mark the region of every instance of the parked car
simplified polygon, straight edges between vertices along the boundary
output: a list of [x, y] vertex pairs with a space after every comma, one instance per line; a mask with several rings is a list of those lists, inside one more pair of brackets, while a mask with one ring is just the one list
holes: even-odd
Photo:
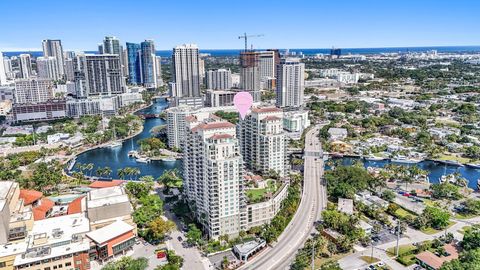
[[182, 242], [183, 240], [184, 239], [180, 236], [178, 236], [177, 240], [178, 238], [178, 241]]

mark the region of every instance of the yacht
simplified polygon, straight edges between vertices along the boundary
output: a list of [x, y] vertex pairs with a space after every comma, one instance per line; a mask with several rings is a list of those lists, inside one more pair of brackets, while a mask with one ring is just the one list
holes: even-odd
[[138, 152], [134, 150], [132, 150], [128, 152], [128, 157], [137, 157], [138, 156]]
[[146, 157], [137, 157], [136, 160], [136, 162], [143, 163], [149, 163], [151, 161], [150, 158]]
[[398, 163], [415, 164], [420, 162], [420, 160], [416, 159], [412, 159], [408, 158], [405, 156], [401, 155], [397, 155], [397, 156], [391, 159], [391, 162]]
[[363, 158], [368, 161], [378, 161], [386, 159], [382, 157], [378, 157], [373, 155], [369, 155]]
[[161, 161], [166, 162], [174, 162], [177, 160], [175, 158], [167, 157], [163, 158], [161, 158]]
[[111, 148], [114, 148], [122, 146], [122, 142], [120, 141], [114, 141], [110, 143], [106, 146], [108, 147]]

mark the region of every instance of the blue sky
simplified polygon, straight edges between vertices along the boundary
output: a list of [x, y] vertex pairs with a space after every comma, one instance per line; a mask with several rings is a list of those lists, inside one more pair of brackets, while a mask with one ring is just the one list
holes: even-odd
[[115, 35], [123, 42], [137, 42], [147, 39], [154, 39], [157, 49], [170, 49], [177, 44], [188, 43], [195, 43], [204, 49], [231, 49], [243, 47], [243, 42], [236, 37], [243, 32], [254, 34], [266, 34], [263, 38], [251, 39], [255, 48], [326, 48], [334, 46], [346, 48], [365, 47], [437, 46], [472, 45], [480, 45], [480, 1], [472, 0], [349, 0], [310, 1], [302, 0], [288, 1], [218, 0], [173, 0], [169, 1], [139, 0], [124, 1], [120, 0], [84, 0], [80, 1], [66, 0], [0, 0], [0, 50], [6, 51], [41, 48], [41, 39], [61, 39], [66, 50], [95, 50], [97, 45], [105, 35]]

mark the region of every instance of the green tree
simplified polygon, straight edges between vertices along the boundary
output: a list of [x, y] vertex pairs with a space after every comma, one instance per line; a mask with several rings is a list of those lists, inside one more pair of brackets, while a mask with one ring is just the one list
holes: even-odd
[[165, 220], [160, 217], [158, 217], [148, 223], [148, 232], [147, 234], [151, 240], [160, 240], [164, 239], [165, 235], [171, 232], [175, 227], [175, 223], [169, 220]]
[[143, 270], [147, 268], [148, 266], [148, 259], [147, 259], [143, 257], [135, 259], [131, 257], [124, 257], [119, 260], [110, 262], [103, 267], [102, 270]]
[[188, 243], [193, 244], [199, 243], [202, 238], [202, 233], [200, 229], [198, 229], [196, 225], [192, 223], [190, 225], [189, 223], [189, 228], [186, 235]]

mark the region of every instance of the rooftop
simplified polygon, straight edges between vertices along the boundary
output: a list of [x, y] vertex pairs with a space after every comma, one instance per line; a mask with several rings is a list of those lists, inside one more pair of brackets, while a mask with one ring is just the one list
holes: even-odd
[[117, 220], [117, 221], [109, 225], [94, 231], [87, 233], [87, 236], [91, 239], [98, 244], [101, 244], [106, 242], [114, 238], [124, 234], [134, 229], [134, 227], [120, 220]]
[[202, 123], [193, 128], [192, 131], [194, 132], [198, 130], [208, 130], [215, 129], [230, 128], [234, 128], [235, 126], [235, 125], [229, 122], [212, 122], [210, 123]]
[[12, 188], [13, 186], [18, 185], [16, 182], [10, 181], [0, 181], [0, 199], [7, 199], [9, 192]]
[[282, 112], [282, 110], [276, 107], [255, 107], [257, 108], [252, 108], [252, 112], [259, 113], [277, 112]]
[[106, 181], [98, 180], [96, 181], [95, 181], [88, 186], [91, 188], [104, 188], [118, 186], [124, 183], [126, 181], [122, 180], [116, 180]]
[[54, 202], [46, 198], [43, 198], [40, 202], [40, 204], [33, 208], [34, 219], [35, 221], [45, 219], [46, 217], [47, 212], [51, 210], [53, 208], [54, 204]]
[[256, 240], [249, 241], [244, 243], [235, 245], [234, 248], [241, 254], [247, 254], [251, 251], [255, 249], [259, 246], [265, 243], [265, 241], [260, 239], [256, 239]]
[[123, 188], [119, 186], [114, 186], [116, 187], [111, 187], [91, 190], [88, 194], [88, 199], [87, 207], [90, 208], [100, 207], [105, 205], [116, 204], [125, 202], [129, 202], [129, 199]]
[[4, 245], [0, 245], [0, 257], [10, 256], [12, 255], [19, 254], [25, 252], [25, 251], [27, 247], [27, 243], [23, 242], [18, 242], [20, 243], [8, 243]]
[[450, 261], [459, 257], [457, 247], [452, 244], [446, 244], [448, 245], [444, 245], [444, 250], [450, 255], [440, 257], [433, 253], [429, 251], [425, 251], [420, 253], [416, 255], [416, 258], [421, 261], [433, 268], [438, 269], [442, 266], [444, 262], [446, 262]]
[[43, 193], [35, 190], [29, 190], [24, 189], [20, 190], [20, 195], [18, 196], [24, 200], [24, 204], [27, 205], [29, 205], [43, 197]]

